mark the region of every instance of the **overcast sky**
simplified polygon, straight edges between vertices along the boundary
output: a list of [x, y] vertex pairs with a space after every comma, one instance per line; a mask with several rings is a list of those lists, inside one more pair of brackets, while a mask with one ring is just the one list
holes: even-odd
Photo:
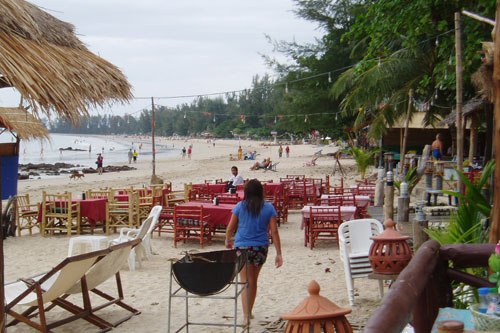
[[[294, 5], [291, 0], [99, 0], [32, 0], [33, 3], [60, 19], [75, 25], [78, 36], [91, 50], [120, 68], [124, 73], [133, 87], [133, 92], [136, 97], [149, 96], [199, 95], [216, 92], [250, 88], [252, 76], [256, 74], [273, 73], [265, 64], [260, 54], [272, 55], [272, 47], [265, 38], [266, 33], [274, 39], [291, 41], [295, 40], [300, 43], [312, 42], [322, 34], [312, 23], [296, 17], [293, 12]], [[150, 106], [150, 100], [136, 100], [123, 107], [116, 103], [111, 109], [99, 110], [99, 113], [129, 114]], [[171, 106], [194, 100], [190, 99], [159, 99], [156, 104]]]

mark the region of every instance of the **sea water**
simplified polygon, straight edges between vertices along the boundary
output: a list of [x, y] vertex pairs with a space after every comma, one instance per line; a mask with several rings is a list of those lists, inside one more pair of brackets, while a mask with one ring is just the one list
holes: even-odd
[[[19, 155], [19, 163], [22, 164], [35, 163], [33, 164], [44, 163], [53, 164], [59, 162], [79, 165], [85, 167], [96, 167], [97, 154], [102, 153], [104, 160], [104, 166], [109, 165], [121, 165], [128, 164], [128, 153], [129, 149], [138, 151], [138, 161], [145, 160], [152, 161], [152, 147], [150, 138], [139, 139], [135, 137], [91, 136], [81, 136], [69, 134], [50, 134], [50, 141], [30, 140], [31, 141], [21, 140]], [[159, 144], [155, 144], [156, 148], [156, 157], [165, 157], [180, 155], [180, 147], [175, 147]]]

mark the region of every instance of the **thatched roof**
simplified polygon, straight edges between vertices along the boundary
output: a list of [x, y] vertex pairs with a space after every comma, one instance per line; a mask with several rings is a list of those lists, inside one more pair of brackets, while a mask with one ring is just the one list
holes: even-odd
[[41, 122], [41, 121], [32, 116], [27, 110], [21, 107], [15, 108], [0, 107], [0, 128], [5, 128], [12, 132], [15, 132], [19, 138], [27, 140], [32, 139], [49, 139], [49, 132]]
[[[481, 108], [484, 103], [484, 100], [480, 97], [476, 97], [464, 103], [462, 109], [462, 113], [463, 117], [467, 117], [469, 115], [473, 112]], [[456, 121], [456, 109], [455, 109], [444, 119], [438, 124], [443, 125], [450, 125], [455, 123]]]
[[101, 107], [116, 101], [125, 102], [132, 97], [130, 86], [122, 72], [112, 64], [90, 52], [74, 34], [74, 27], [70, 24], [59, 20], [24, 0], [0, 0], [0, 70], [0, 87], [11, 86], [16, 88], [30, 105], [34, 114], [38, 116], [42, 113], [50, 116], [50, 111], [55, 111], [60, 117], [77, 122], [82, 116], [88, 116], [88, 107]]
[[485, 62], [471, 77], [472, 82], [476, 89], [478, 93], [491, 103], [494, 103], [494, 93], [493, 70], [493, 59], [494, 47], [492, 42], [483, 42], [482, 45]]

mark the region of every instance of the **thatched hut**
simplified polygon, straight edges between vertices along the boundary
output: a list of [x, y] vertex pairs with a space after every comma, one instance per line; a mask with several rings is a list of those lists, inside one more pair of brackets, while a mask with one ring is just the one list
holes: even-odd
[[[14, 87], [28, 104], [32, 117], [25, 114], [26, 119], [39, 119], [42, 114], [50, 117], [52, 112], [65, 119], [70, 120], [77, 124], [81, 116], [88, 116], [89, 108], [100, 107], [113, 102], [125, 102], [132, 97], [130, 85], [121, 71], [109, 62], [91, 53], [75, 35], [73, 25], [61, 21], [28, 2], [21, 0], [0, 0], [0, 75], [0, 88]], [[0, 227], [0, 313], [4, 314], [3, 265], [3, 245]], [[15, 119], [9, 119], [6, 111], [1, 124], [7, 128], [15, 129]], [[17, 128], [17, 136], [30, 138], [31, 131]], [[5, 321], [0, 323], [0, 332], [4, 331]], [[30, 124], [35, 128], [34, 122]]]

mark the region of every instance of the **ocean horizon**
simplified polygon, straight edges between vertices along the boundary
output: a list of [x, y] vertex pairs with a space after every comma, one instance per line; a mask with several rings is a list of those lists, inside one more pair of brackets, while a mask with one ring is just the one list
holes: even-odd
[[[44, 163], [53, 164], [59, 162], [95, 168], [98, 153], [102, 153], [104, 160], [104, 166], [109, 165], [117, 165], [128, 164], [128, 153], [129, 149], [135, 149], [138, 153], [138, 160], [146, 159], [151, 160], [152, 155], [151, 140], [141, 139], [136, 137], [96, 135], [86, 136], [71, 134], [50, 133], [50, 141], [30, 140], [32, 141], [21, 140], [20, 144], [19, 161], [20, 164], [26, 164], [31, 163], [35, 164]], [[165, 157], [174, 156], [181, 153], [179, 148], [156, 143], [156, 157]]]

